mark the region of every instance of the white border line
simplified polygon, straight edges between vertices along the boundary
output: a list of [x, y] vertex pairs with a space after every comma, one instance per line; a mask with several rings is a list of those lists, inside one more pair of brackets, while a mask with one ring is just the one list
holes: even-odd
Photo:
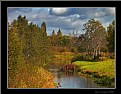
[[[7, 89], [116, 89], [116, 7], [63, 7], [63, 8], [115, 8], [115, 17], [114, 17], [114, 20], [115, 20], [115, 49], [114, 49], [115, 50], [115, 63], [114, 64], [115, 64], [115, 68], [114, 68], [115, 69], [115, 88], [8, 88], [8, 8], [60, 8], [60, 7], [7, 7]], [[62, 7], [61, 8], [62, 8]]]

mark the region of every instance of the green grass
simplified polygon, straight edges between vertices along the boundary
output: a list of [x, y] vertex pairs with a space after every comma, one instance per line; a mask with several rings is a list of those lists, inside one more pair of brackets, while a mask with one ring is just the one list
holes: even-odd
[[[109, 86], [110, 85], [114, 82], [115, 72], [115, 63], [114, 59], [109, 59], [105, 61], [94, 62], [82, 61], [77, 61], [73, 63], [77, 66], [78, 66], [80, 72], [86, 74], [87, 74], [92, 77], [97, 78], [96, 82], [99, 83], [101, 82], [102, 83], [105, 85], [106, 84]], [[107, 82], [108, 80], [108, 84]], [[111, 87], [113, 87], [112, 85]]]

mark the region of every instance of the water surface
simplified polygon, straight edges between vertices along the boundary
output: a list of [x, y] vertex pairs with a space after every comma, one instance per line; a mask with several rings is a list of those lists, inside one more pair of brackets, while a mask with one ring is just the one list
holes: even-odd
[[63, 72], [54, 72], [55, 80], [56, 83], [60, 83], [61, 87], [59, 88], [103, 88], [97, 84], [92, 80], [88, 78], [82, 77], [81, 77], [75, 73]]

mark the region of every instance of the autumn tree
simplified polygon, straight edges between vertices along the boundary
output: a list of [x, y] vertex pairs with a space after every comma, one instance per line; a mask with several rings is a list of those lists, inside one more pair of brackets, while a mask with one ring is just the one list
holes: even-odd
[[97, 20], [93, 19], [91, 19], [83, 25], [84, 27], [83, 31], [84, 29], [85, 31], [85, 41], [87, 45], [87, 47], [86, 47], [89, 54], [92, 54], [93, 51], [93, 54], [97, 56], [99, 53], [100, 55], [100, 52], [101, 48], [107, 47], [106, 46], [106, 35], [107, 37], [106, 31], [102, 24]]
[[31, 22], [28, 26], [28, 30], [24, 32], [24, 42], [25, 40], [24, 54], [25, 56], [27, 61], [30, 62], [31, 62], [34, 57], [36, 56], [35, 45], [36, 45], [35, 34], [37, 31], [36, 30], [36, 26], [32, 23]]
[[[44, 23], [39, 27], [35, 24], [32, 23], [28, 24], [28, 21], [24, 15], [22, 18], [21, 14], [20, 16], [10, 24], [8, 26], [8, 87], [12, 88], [21, 87], [40, 87], [40, 89], [43, 85], [43, 82], [45, 85], [45, 80], [47, 83], [48, 79], [47, 80], [46, 77], [43, 80], [43, 76], [45, 76], [49, 74], [48, 72], [44, 70], [50, 63], [51, 59], [50, 41], [49, 39], [46, 32], [46, 23], [42, 22]], [[40, 75], [37, 77], [36, 79], [36, 75]], [[38, 84], [39, 81], [39, 86]]]
[[26, 30], [27, 32], [28, 24], [28, 19], [27, 21], [26, 16], [24, 16], [22, 17], [21, 15], [17, 17], [17, 20], [15, 20], [15, 24], [17, 25], [17, 30], [19, 31], [17, 31], [19, 35], [19, 37], [23, 37], [23, 34]]
[[23, 47], [23, 43], [21, 39], [20, 40], [19, 35], [17, 31], [17, 27], [15, 27], [11, 26], [10, 28], [9, 26], [8, 33], [8, 84], [9, 82], [8, 86], [12, 86], [16, 83], [14, 77], [15, 79], [15, 77], [22, 68], [24, 63]]
[[86, 52], [87, 48], [87, 44], [85, 40], [86, 40], [85, 34], [81, 34], [78, 39], [78, 44], [77, 48], [79, 52]]
[[64, 35], [62, 38], [63, 45], [62, 43], [62, 45], [66, 47], [71, 47], [72, 45], [71, 41], [72, 43], [71, 38], [70, 36]]
[[24, 55], [25, 59], [25, 61], [29, 63], [30, 64], [37, 65], [37, 64], [41, 66], [45, 66], [45, 65], [49, 64], [49, 63], [51, 56], [49, 48], [50, 46], [50, 40], [48, 38], [46, 30], [46, 24], [44, 21], [41, 26], [42, 27], [38, 27], [35, 23], [34, 25], [32, 22], [29, 24], [28, 23], [28, 19], [27, 21], [26, 16], [23, 16], [23, 18], [20, 14], [20, 16], [18, 16], [16, 20], [13, 21], [11, 25], [12, 27], [16, 27], [15, 33], [16, 32], [18, 33], [18, 37], [23, 41], [23, 49], [22, 51]]
[[[41, 26], [40, 30], [37, 35], [38, 37], [38, 43], [37, 41], [38, 48], [37, 52], [40, 57], [40, 61], [42, 66], [45, 67], [43, 66], [48, 66], [51, 61], [51, 52], [50, 47], [51, 43], [50, 45], [51, 40], [50, 42], [48, 35], [47, 37], [46, 27], [46, 23], [44, 21]], [[44, 28], [45, 31], [43, 31], [42, 27], [43, 29], [43, 24], [44, 26], [45, 30]]]

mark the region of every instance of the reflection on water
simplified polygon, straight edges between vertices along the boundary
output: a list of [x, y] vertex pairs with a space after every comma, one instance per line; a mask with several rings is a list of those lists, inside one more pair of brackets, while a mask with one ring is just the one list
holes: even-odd
[[54, 73], [55, 77], [55, 81], [56, 83], [60, 83], [62, 89], [63, 88], [103, 88], [99, 86], [95, 83], [94, 82], [94, 81], [83, 77], [79, 77], [76, 73], [62, 72], [56, 72]]

